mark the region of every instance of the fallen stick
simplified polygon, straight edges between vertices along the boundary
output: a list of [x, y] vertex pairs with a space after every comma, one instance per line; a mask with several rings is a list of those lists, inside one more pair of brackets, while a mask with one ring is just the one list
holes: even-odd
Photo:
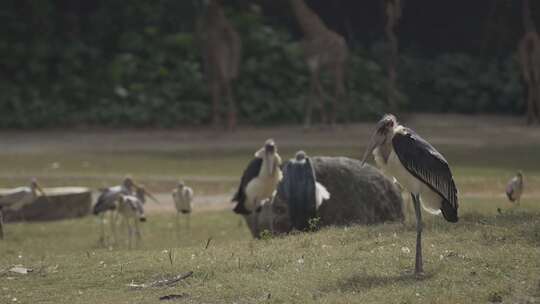
[[126, 286], [130, 287], [140, 289], [152, 287], [160, 287], [171, 286], [179, 282], [192, 276], [193, 275], [193, 271], [189, 271], [189, 272], [184, 273], [176, 276], [172, 278], [160, 280], [149, 283], [137, 284], [132, 282]]

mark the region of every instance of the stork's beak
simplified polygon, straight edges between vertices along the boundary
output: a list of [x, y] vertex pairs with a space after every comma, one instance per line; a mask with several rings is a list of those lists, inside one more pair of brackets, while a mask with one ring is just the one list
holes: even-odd
[[273, 140], [268, 140], [265, 145], [264, 148], [268, 168], [267, 168], [270, 175], [274, 174], [276, 158], [276, 148], [274, 143]]
[[42, 188], [39, 184], [36, 184], [36, 188], [41, 195], [46, 197], [47, 196]]
[[42, 187], [36, 182], [37, 183], [34, 183], [35, 190], [33, 191], [38, 192], [39, 192], [39, 194], [45, 198], [48, 202], [50, 202], [49, 198], [46, 194]]
[[159, 200], [152, 194], [149, 191], [145, 190], [145, 194], [156, 203], [159, 204], [160, 204]]
[[362, 167], [364, 166], [370, 154], [372, 154], [372, 153], [379, 144], [380, 146], [380, 141], [381, 136], [379, 134], [378, 136], [377, 130], [375, 130], [372, 135], [369, 142], [367, 147], [362, 158]]
[[272, 175], [274, 174], [275, 166], [275, 156], [273, 152], [269, 152], [267, 151], [265, 152], [266, 156], [266, 162], [268, 171], [270, 175]]

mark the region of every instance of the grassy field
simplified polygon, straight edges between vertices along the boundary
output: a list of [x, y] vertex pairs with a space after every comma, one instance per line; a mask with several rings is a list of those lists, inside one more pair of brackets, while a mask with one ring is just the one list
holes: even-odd
[[[460, 222], [454, 225], [427, 215], [424, 243], [426, 278], [419, 281], [411, 277], [414, 255], [415, 228], [410, 222], [361, 227], [330, 227], [318, 232], [254, 241], [240, 219], [229, 211], [194, 212], [191, 230], [175, 235], [172, 213], [151, 213], [143, 228], [143, 241], [136, 249], [128, 250], [124, 238], [110, 248], [98, 246], [98, 222], [94, 217], [50, 223], [15, 223], [6, 225], [6, 240], [0, 242], [0, 303], [158, 303], [160, 296], [180, 294], [179, 303], [540, 303], [540, 190], [540, 130], [521, 127], [514, 119], [493, 117], [425, 116], [411, 116], [406, 121], [436, 145], [445, 155], [452, 165], [461, 195]], [[100, 137], [101, 132], [37, 132], [1, 134], [0, 155], [2, 186], [13, 186], [37, 175], [46, 186], [73, 184], [97, 187], [114, 181], [130, 172], [156, 192], [167, 191], [178, 176], [191, 182], [199, 195], [230, 194], [245, 163], [266, 137], [275, 137], [284, 158], [291, 157], [296, 150], [302, 148], [312, 155], [342, 155], [359, 158], [372, 125], [366, 124], [335, 131], [302, 132], [300, 128], [267, 128], [216, 135], [209, 131], [118, 132]], [[525, 170], [527, 191], [520, 208], [513, 208], [504, 197], [504, 184], [517, 169]], [[193, 270], [193, 275], [172, 287], [131, 288], [127, 285], [146, 283]], [[27, 275], [5, 272], [17, 263], [35, 270]]]

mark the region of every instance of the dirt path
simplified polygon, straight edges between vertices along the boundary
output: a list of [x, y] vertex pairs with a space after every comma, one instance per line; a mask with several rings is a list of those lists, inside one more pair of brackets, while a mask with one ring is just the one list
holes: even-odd
[[[126, 151], [179, 151], [183, 150], [249, 148], [260, 145], [263, 140], [270, 137], [274, 138], [282, 145], [296, 146], [343, 147], [361, 147], [371, 134], [374, 122], [348, 125], [347, 127], [339, 126], [333, 130], [317, 128], [307, 131], [298, 126], [258, 127], [245, 127], [234, 133], [216, 132], [206, 128], [198, 129], [133, 130], [86, 130], [18, 131], [0, 131], [0, 153], [41, 153], [49, 151], [96, 151], [103, 152]], [[540, 144], [540, 131], [536, 128], [526, 127], [522, 118], [481, 115], [475, 116], [427, 114], [409, 114], [400, 117], [402, 122], [416, 130], [435, 144], [452, 144], [466, 146], [474, 146], [511, 144]]]

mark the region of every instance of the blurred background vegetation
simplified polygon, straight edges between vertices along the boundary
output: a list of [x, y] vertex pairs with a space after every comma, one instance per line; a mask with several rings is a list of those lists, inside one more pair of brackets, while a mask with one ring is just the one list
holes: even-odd
[[[151, 126], [168, 127], [206, 124], [210, 119], [210, 100], [202, 69], [200, 45], [195, 34], [196, 17], [201, 11], [201, 4], [195, 0], [124, 1], [116, 0], [2, 0], [0, 6], [0, 128], [25, 128], [71, 126]], [[400, 40], [399, 85], [402, 111], [523, 114], [525, 108], [516, 50], [517, 42], [522, 35], [520, 1], [500, 0], [457, 0], [447, 1], [409, 0], [404, 3], [403, 17], [397, 31]], [[301, 36], [286, 0], [225, 0], [227, 14], [241, 34], [243, 45], [241, 76], [235, 87], [242, 122], [249, 124], [297, 123], [301, 121], [303, 99], [308, 95], [308, 74], [298, 42]], [[384, 25], [381, 1], [333, 0], [310, 0], [310, 4], [330, 27], [346, 37], [352, 53], [348, 73], [348, 92], [354, 120], [368, 119], [385, 111]]]

